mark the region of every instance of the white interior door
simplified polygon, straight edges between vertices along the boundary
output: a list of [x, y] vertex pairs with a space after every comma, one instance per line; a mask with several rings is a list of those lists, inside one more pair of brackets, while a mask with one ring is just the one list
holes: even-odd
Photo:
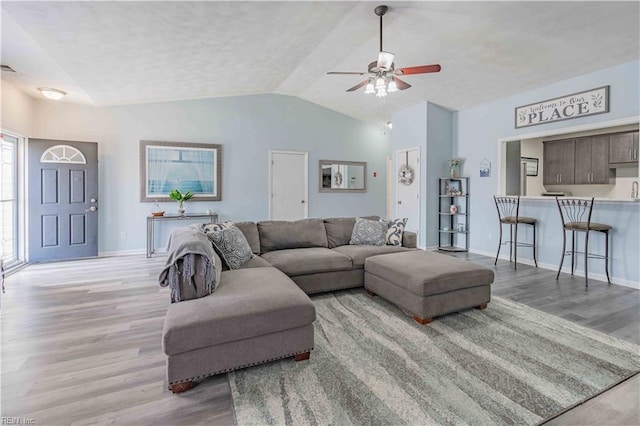
[[303, 219], [308, 217], [308, 153], [304, 152], [284, 151], [270, 151], [270, 220], [296, 220]]
[[[397, 168], [398, 174], [395, 178], [397, 199], [396, 210], [398, 218], [408, 218], [407, 224], [405, 229], [414, 232], [419, 233], [420, 223], [420, 151], [418, 147], [414, 149], [401, 151], [397, 151]], [[399, 177], [400, 169], [407, 164], [412, 170], [414, 174], [412, 182], [408, 184], [401, 183]]]

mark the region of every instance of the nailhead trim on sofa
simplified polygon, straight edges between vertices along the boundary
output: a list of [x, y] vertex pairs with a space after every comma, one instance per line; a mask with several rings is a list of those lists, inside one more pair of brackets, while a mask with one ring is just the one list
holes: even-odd
[[239, 369], [257, 365], [277, 360], [288, 358], [300, 354], [312, 351], [314, 348], [312, 348], [282, 356], [261, 361], [242, 365], [232, 368], [221, 370], [203, 375], [196, 376], [178, 381], [174, 382], [169, 382], [168, 390], [169, 388], [170, 390], [172, 385], [191, 381], [225, 373]]

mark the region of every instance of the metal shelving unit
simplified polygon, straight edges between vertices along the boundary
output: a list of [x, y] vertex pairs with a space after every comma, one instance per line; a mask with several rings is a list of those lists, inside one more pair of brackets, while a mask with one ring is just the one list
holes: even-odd
[[[438, 187], [439, 196], [438, 215], [438, 249], [443, 251], [458, 252], [467, 252], [469, 248], [469, 177], [460, 177], [458, 178], [439, 178]], [[456, 206], [456, 211], [452, 213], [451, 206]]]

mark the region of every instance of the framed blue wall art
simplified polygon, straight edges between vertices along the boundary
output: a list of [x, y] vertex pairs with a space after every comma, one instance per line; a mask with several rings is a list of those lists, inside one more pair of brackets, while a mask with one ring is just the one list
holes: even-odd
[[221, 145], [177, 142], [140, 141], [140, 166], [141, 202], [170, 201], [169, 194], [174, 188], [183, 193], [189, 191], [195, 194], [191, 201], [221, 201]]

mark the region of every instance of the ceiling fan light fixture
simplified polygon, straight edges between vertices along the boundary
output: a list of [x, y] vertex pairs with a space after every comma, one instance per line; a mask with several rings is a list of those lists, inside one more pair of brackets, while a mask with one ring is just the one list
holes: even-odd
[[379, 97], [385, 97], [387, 94], [387, 92], [384, 86], [377, 88], [377, 91], [376, 96]]
[[42, 95], [49, 99], [54, 100], [59, 100], [63, 98], [66, 94], [67, 93], [63, 91], [58, 89], [42, 87], [37, 89], [42, 93]]
[[381, 88], [385, 88], [386, 84], [386, 83], [385, 79], [381, 76], [377, 78], [375, 87], [378, 91]]
[[375, 89], [372, 78], [370, 79], [366, 86], [364, 94], [373, 94], [375, 93]]
[[390, 52], [380, 51], [378, 56], [377, 67], [380, 69], [384, 70], [388, 70], [392, 67], [395, 55], [394, 54]]
[[398, 90], [398, 89], [395, 79], [392, 78], [389, 82], [387, 88], [387, 92], [392, 93], [397, 92]]

